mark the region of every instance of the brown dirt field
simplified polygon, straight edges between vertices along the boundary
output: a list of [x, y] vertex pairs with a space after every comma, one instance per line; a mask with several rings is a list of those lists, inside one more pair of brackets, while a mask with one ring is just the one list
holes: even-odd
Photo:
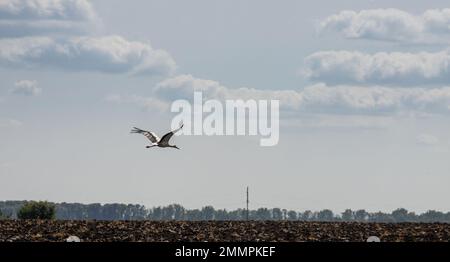
[[88, 221], [36, 220], [0, 220], [0, 242], [27, 241], [65, 241], [68, 236], [73, 235], [77, 236], [86, 242], [137, 241], [155, 242], [176, 241], [200, 241], [217, 242], [240, 241], [289, 242], [316, 241], [335, 241], [344, 242], [365, 241], [370, 236], [378, 236], [382, 242], [403, 241], [443, 241], [448, 242], [450, 238], [450, 224], [430, 223], [371, 223], [319, 222], [284, 221], [200, 221], [196, 222], [188, 221]]

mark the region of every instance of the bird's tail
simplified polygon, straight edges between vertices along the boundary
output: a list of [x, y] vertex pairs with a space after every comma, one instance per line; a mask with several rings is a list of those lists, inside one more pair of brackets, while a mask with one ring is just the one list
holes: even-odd
[[132, 133], [140, 133], [145, 132], [145, 131], [136, 127], [132, 127], [134, 128], [129, 132]]

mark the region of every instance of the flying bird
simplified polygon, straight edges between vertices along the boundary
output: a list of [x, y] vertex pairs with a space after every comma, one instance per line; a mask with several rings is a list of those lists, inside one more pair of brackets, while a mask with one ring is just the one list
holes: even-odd
[[181, 124], [179, 128], [170, 132], [166, 134], [160, 138], [153, 132], [140, 129], [136, 127], [134, 127], [131, 131], [131, 133], [136, 133], [141, 134], [148, 138], [151, 141], [152, 145], [145, 147], [148, 148], [154, 147], [156, 146], [164, 148], [169, 147], [180, 149], [175, 145], [170, 145], [169, 142], [170, 138], [177, 132], [183, 128], [183, 124]]

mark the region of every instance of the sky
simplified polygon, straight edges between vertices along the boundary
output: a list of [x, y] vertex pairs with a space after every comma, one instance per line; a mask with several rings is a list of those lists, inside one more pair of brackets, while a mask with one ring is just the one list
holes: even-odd
[[[206, 205], [230, 209], [245, 207], [245, 187], [250, 186], [250, 208], [278, 207], [302, 211], [328, 208], [339, 213], [347, 208], [374, 211], [391, 211], [401, 206], [417, 213], [431, 209], [449, 211], [450, 160], [450, 7], [447, 1], [404, 1], [362, 0], [328, 1], [194, 0], [190, 1], [108, 0], [0, 0], [0, 200], [47, 200], [56, 202], [107, 203], [139, 203], [149, 207], [177, 203], [189, 208], [199, 208]], [[169, 111], [170, 102], [202, 89], [209, 98], [279, 99], [280, 103], [280, 142], [274, 147], [261, 147], [257, 136], [174, 136], [173, 141], [181, 150], [158, 148], [146, 149], [147, 142], [144, 137], [129, 133], [133, 125], [161, 135], [168, 131], [174, 114]]]

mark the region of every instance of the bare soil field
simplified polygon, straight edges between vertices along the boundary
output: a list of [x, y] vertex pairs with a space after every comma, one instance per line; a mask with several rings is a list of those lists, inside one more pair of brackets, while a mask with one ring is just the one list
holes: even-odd
[[291, 242], [314, 241], [336, 241], [343, 242], [366, 241], [369, 236], [378, 236], [383, 242], [402, 241], [443, 241], [448, 242], [450, 238], [450, 224], [430, 223], [377, 223], [313, 222], [289, 221], [200, 221], [196, 222], [188, 221], [74, 221], [52, 220], [0, 220], [0, 242], [29, 241], [66, 241], [67, 237], [74, 235], [87, 242], [136, 241], [158, 242], [175, 241], [200, 241], [217, 242], [240, 241]]

